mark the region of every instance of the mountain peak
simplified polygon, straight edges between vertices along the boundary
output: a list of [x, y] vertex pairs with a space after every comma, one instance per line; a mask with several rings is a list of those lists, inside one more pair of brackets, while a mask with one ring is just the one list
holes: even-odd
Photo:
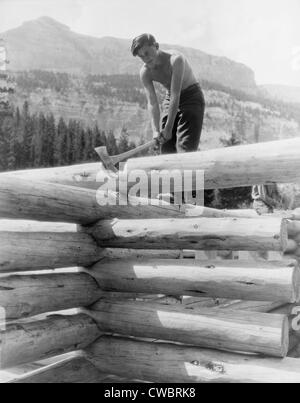
[[22, 24], [23, 27], [27, 27], [31, 25], [38, 25], [49, 28], [53, 28], [66, 30], [70, 30], [70, 28], [66, 25], [48, 16], [42, 16], [34, 20], [27, 21]]

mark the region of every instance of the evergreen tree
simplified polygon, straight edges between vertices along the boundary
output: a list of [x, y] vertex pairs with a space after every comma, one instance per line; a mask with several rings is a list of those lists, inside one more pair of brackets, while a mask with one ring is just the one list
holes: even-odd
[[82, 136], [81, 138], [82, 130], [82, 125], [79, 121], [75, 121], [74, 124], [74, 141], [73, 146], [74, 144], [73, 151], [73, 159], [72, 159], [74, 163], [80, 162], [82, 161], [83, 151], [81, 148], [81, 144]]
[[30, 167], [37, 167], [38, 165], [39, 158], [37, 154], [36, 146], [39, 138], [39, 124], [37, 115], [33, 115], [32, 117], [31, 115], [32, 135], [30, 151]]
[[108, 152], [110, 155], [114, 155], [118, 154], [118, 148], [116, 139], [112, 130], [110, 130], [107, 137], [107, 141], [106, 144]]
[[123, 127], [121, 133], [118, 143], [118, 153], [123, 153], [130, 150], [129, 142], [129, 136], [126, 128]]
[[24, 154], [24, 139], [25, 125], [25, 121], [22, 114], [18, 115], [18, 113], [13, 119], [13, 130], [12, 137], [10, 141], [11, 145], [10, 150], [11, 155], [9, 159], [14, 160], [13, 166], [14, 164], [14, 169], [20, 169], [24, 168], [26, 164]]
[[93, 161], [96, 157], [95, 151], [93, 145], [93, 132], [91, 128], [88, 128], [86, 132], [86, 144], [85, 157], [87, 161]]
[[46, 167], [47, 165], [47, 137], [46, 139], [47, 133], [47, 122], [45, 117], [43, 113], [41, 112], [40, 111], [38, 118], [38, 131], [35, 141], [36, 139], [36, 149], [35, 147], [37, 162], [37, 166], [42, 167]]
[[5, 120], [10, 118], [4, 117], [0, 119], [0, 171], [5, 171], [7, 168], [8, 164], [9, 144], [9, 139], [5, 130]]
[[21, 125], [23, 133], [22, 156], [22, 160], [21, 162], [22, 168], [26, 168], [31, 166], [31, 160], [30, 162], [31, 152], [31, 148], [33, 132], [32, 133], [33, 128], [33, 124], [32, 119], [29, 113], [29, 105], [27, 101], [25, 101], [23, 105], [22, 114], [22, 125]]
[[8, 150], [7, 159], [7, 169], [10, 170], [15, 170], [16, 168], [16, 140], [15, 133], [14, 120], [9, 117], [4, 120], [2, 127], [3, 132], [4, 132], [7, 137], [7, 152]]
[[86, 134], [84, 129], [82, 127], [80, 132], [79, 139], [79, 158], [77, 162], [81, 162], [85, 160], [84, 159], [85, 155], [84, 155], [86, 147]]
[[65, 142], [67, 134], [67, 127], [65, 123], [63, 118], [61, 117], [59, 120], [56, 130], [54, 143], [53, 150], [54, 150], [53, 159], [54, 165], [57, 166], [64, 165], [66, 161], [65, 160], [63, 145]]
[[50, 167], [54, 165], [54, 143], [56, 135], [56, 129], [55, 120], [53, 114], [51, 114], [47, 116], [46, 121], [46, 125], [45, 130], [46, 128], [44, 139], [44, 155], [46, 166], [50, 166]]
[[34, 167], [39, 167], [43, 166], [42, 163], [42, 142], [43, 140], [42, 131], [44, 128], [44, 116], [41, 112], [38, 116], [34, 116], [33, 121], [33, 133], [31, 145], [31, 165]]
[[67, 146], [67, 162], [68, 164], [72, 164], [74, 160], [74, 156], [75, 150], [74, 145], [76, 130], [76, 124], [74, 120], [72, 119], [70, 120], [69, 121], [68, 127]]
[[65, 125], [65, 129], [62, 133], [61, 146], [61, 151], [60, 155], [61, 161], [60, 165], [67, 165], [68, 163], [68, 130], [67, 125]]
[[93, 130], [94, 146], [94, 148], [102, 146], [105, 146], [106, 142], [105, 132], [101, 132], [97, 124], [96, 124]]

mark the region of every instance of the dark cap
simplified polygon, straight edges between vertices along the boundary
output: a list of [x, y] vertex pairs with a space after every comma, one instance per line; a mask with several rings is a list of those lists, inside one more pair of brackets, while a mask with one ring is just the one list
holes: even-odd
[[134, 38], [132, 43], [131, 50], [133, 56], [136, 56], [140, 48], [141, 48], [146, 45], [151, 46], [156, 44], [156, 40], [154, 36], [150, 34], [144, 33], [144, 34], [137, 36], [139, 37]]

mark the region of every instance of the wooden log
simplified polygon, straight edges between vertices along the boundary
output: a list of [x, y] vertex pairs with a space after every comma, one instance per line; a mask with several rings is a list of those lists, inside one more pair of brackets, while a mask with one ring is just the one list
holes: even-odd
[[190, 170], [194, 171], [199, 170], [205, 172], [205, 188], [210, 189], [231, 188], [236, 187], [249, 186], [271, 182], [288, 183], [300, 181], [300, 138], [232, 147], [206, 151], [180, 154], [164, 155], [139, 158], [129, 160], [126, 165], [126, 172], [129, 174], [133, 171], [138, 169], [148, 173], [165, 170]]
[[104, 259], [108, 258], [113, 259], [130, 259], [135, 260], [133, 259], [139, 260], [152, 258], [163, 259], [174, 259], [189, 258], [187, 257], [194, 258], [195, 256], [195, 250], [190, 254], [185, 253], [179, 250], [141, 250], [133, 249], [111, 248], [104, 248], [102, 254], [102, 258]]
[[47, 183], [30, 181], [8, 176], [0, 179], [0, 214], [3, 218], [48, 221], [79, 223], [89, 223], [103, 217], [101, 209], [96, 200], [96, 194], [94, 191]]
[[9, 232], [64, 232], [62, 233], [71, 232], [77, 232], [77, 228], [76, 224], [62, 223], [55, 223], [35, 221], [19, 220], [10, 220], [0, 219], [0, 232], [4, 231]]
[[91, 308], [90, 314], [97, 323], [100, 330], [104, 332], [128, 336], [152, 338], [208, 348], [254, 353], [259, 353], [277, 357], [285, 357], [288, 351], [289, 341], [289, 330], [287, 317], [283, 315], [275, 315], [246, 311], [223, 310], [212, 308], [194, 308], [190, 306], [176, 305], [163, 305], [150, 302], [146, 303], [127, 301], [116, 302], [110, 301], [100, 301]]
[[280, 301], [279, 302], [261, 301], [229, 301], [223, 303], [218, 306], [219, 309], [225, 309], [249, 311], [253, 312], [270, 313], [275, 310], [276, 314], [276, 310], [286, 304]]
[[70, 309], [73, 308], [86, 307], [96, 302], [101, 297], [101, 292], [96, 282], [92, 277], [85, 273], [69, 273], [65, 274], [9, 275], [0, 277], [0, 305], [5, 311], [6, 319], [17, 319], [36, 315], [47, 312], [51, 312]]
[[[262, 301], [248, 301], [236, 300], [217, 298], [201, 298], [185, 296], [181, 298], [181, 301], [177, 301], [179, 297], [166, 297], [154, 300], [151, 301], [157, 303], [162, 303], [166, 305], [171, 305], [180, 303], [188, 307], [197, 308], [216, 308], [226, 310], [226, 309], [235, 310], [242, 310], [254, 312], [268, 313], [274, 311], [274, 313], [278, 313], [281, 314], [281, 312], [276, 312], [276, 309], [281, 307], [286, 304], [282, 302]], [[111, 293], [103, 293], [103, 296], [100, 297], [106, 300], [111, 298], [107, 297]], [[114, 301], [118, 300], [118, 296], [115, 292]]]
[[167, 296], [151, 294], [143, 294], [108, 292], [102, 292], [101, 299], [106, 301], [111, 300], [116, 301], [127, 300], [145, 302], [154, 302], [158, 304], [169, 305], [179, 304], [193, 308], [216, 308], [226, 310], [226, 309], [235, 310], [242, 310], [254, 312], [268, 313], [268, 312], [281, 314], [281, 312], [275, 310], [287, 304], [283, 302], [261, 301], [250, 301], [234, 300], [218, 298], [193, 297], [185, 296], [182, 297], [178, 296]]
[[300, 220], [300, 209], [290, 210], [275, 210], [274, 213], [263, 214], [259, 216], [255, 210], [251, 209], [227, 210], [220, 210], [207, 207], [198, 206], [190, 205], [185, 205], [182, 207], [187, 217], [195, 217], [218, 218], [234, 217], [245, 218], [256, 218], [261, 217], [266, 218], [272, 218], [276, 217], [284, 219], [291, 221], [296, 221], [293, 226], [293, 223], [289, 223], [288, 228], [289, 235], [292, 235], [291, 231], [296, 231], [300, 232], [299, 226], [296, 222]]
[[250, 219], [224, 218], [188, 218], [184, 219], [122, 220], [106, 220], [98, 222], [97, 224], [86, 229], [98, 242], [103, 247], [108, 247], [146, 249], [174, 249], [231, 250], [277, 250], [284, 251], [287, 246], [287, 228], [285, 220], [268, 218]]
[[98, 261], [101, 257], [101, 251], [92, 238], [86, 234], [80, 233], [36, 233], [0, 232], [0, 272], [43, 270], [66, 267], [79, 266], [88, 266]]
[[[298, 153], [300, 139], [285, 140], [242, 146], [224, 148], [180, 155], [167, 155], [155, 157], [133, 159], [128, 161], [126, 171], [131, 172], [135, 169], [157, 170], [168, 169], [199, 169], [205, 171], [206, 188], [216, 188], [254, 185], [258, 183], [277, 182], [298, 182], [300, 178], [300, 170], [296, 168], [300, 165]], [[11, 175], [29, 180], [44, 181], [75, 186], [98, 188], [99, 186], [96, 181], [99, 172], [107, 172], [101, 163], [90, 163], [63, 167], [17, 171], [0, 174], [0, 179]]]
[[63, 359], [53, 364], [51, 364], [43, 368], [39, 369], [18, 377], [5, 383], [21, 384], [60, 383], [98, 383], [103, 375], [98, 369], [85, 358], [80, 356], [78, 357], [74, 357]]
[[222, 261], [174, 260], [147, 260], [139, 262], [128, 260], [111, 260], [107, 259], [100, 262], [92, 267], [91, 273], [98, 282], [101, 289], [105, 291], [142, 293], [151, 294], [178, 295], [210, 297], [263, 301], [271, 301], [294, 302], [299, 300], [300, 279], [298, 265], [293, 261], [272, 262]]
[[50, 316], [46, 319], [32, 322], [27, 322], [8, 324], [5, 330], [0, 332], [1, 348], [1, 352], [0, 369], [12, 368], [19, 365], [41, 360], [51, 357], [69, 352], [83, 349], [96, 340], [100, 335], [98, 327], [90, 317], [84, 314], [64, 316]]
[[[179, 207], [158, 200], [153, 201], [135, 198], [119, 197], [116, 193], [110, 192], [105, 200], [108, 200], [106, 205], [99, 205], [99, 198], [103, 193], [90, 190], [55, 184], [42, 182], [35, 182], [8, 176], [0, 179], [0, 217], [12, 219], [32, 220], [56, 222], [63, 222], [85, 224], [92, 223], [100, 219], [115, 218], [115, 217], [126, 218], [146, 217], [150, 218], [163, 217], [174, 217], [184, 216]], [[142, 203], [142, 205], [135, 205], [138, 203]]]
[[121, 259], [137, 259], [137, 260], [153, 258], [160, 259], [195, 259], [196, 254], [196, 250], [153, 250], [133, 249], [111, 248], [104, 248], [102, 251], [102, 258]]
[[97, 175], [101, 172], [107, 172], [102, 163], [91, 163], [74, 165], [61, 167], [49, 168], [33, 169], [23, 170], [4, 172], [0, 173], [0, 181], [4, 178], [13, 176], [17, 178], [22, 178], [26, 180], [29, 180], [62, 184], [79, 187], [90, 187], [96, 190], [99, 186], [96, 182]]
[[300, 383], [300, 368], [298, 360], [290, 358], [281, 359], [275, 358], [263, 358], [256, 356], [235, 354], [199, 348], [163, 343], [150, 343], [120, 338], [102, 337], [87, 349], [88, 359], [102, 371], [110, 372], [119, 376], [126, 376], [133, 379], [139, 379], [152, 382], [167, 383], [266, 383]]
[[183, 206], [185, 213], [186, 217], [193, 217], [216, 218], [226, 218], [230, 217], [235, 218], [258, 218], [259, 216], [254, 209], [226, 210], [221, 210], [200, 206], [186, 205], [188, 206]]

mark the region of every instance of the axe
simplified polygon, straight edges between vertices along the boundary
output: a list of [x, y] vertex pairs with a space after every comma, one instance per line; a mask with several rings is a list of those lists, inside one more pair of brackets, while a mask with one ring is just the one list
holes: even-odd
[[135, 156], [139, 153], [148, 149], [158, 144], [158, 140], [154, 139], [150, 141], [140, 146], [139, 146], [134, 149], [123, 153], [118, 155], [112, 156], [109, 155], [106, 146], [99, 147], [95, 149], [95, 150], [99, 156], [105, 168], [113, 172], [117, 172], [115, 165], [123, 161]]

